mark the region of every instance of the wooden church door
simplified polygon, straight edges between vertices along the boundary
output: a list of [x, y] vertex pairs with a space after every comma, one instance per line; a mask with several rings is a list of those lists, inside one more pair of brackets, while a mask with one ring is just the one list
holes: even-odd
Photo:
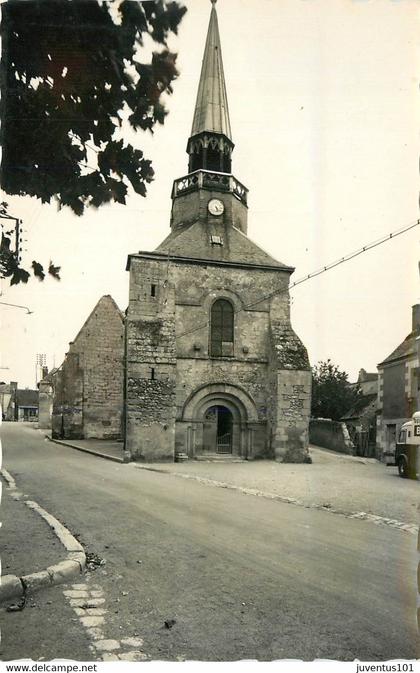
[[213, 406], [208, 409], [205, 414], [204, 420], [203, 431], [203, 450], [206, 452], [216, 452], [217, 432], [217, 407]]
[[233, 420], [230, 410], [223, 406], [212, 406], [205, 413], [203, 429], [203, 450], [206, 452], [226, 454], [232, 453], [232, 442]]

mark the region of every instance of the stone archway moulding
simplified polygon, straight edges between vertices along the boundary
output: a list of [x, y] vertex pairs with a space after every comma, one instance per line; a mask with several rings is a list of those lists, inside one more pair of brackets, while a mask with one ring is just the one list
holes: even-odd
[[235, 423], [247, 422], [247, 415], [246, 410], [241, 402], [237, 399], [225, 393], [221, 393], [220, 395], [216, 396], [209, 394], [202, 399], [199, 405], [194, 408], [194, 420], [204, 420], [204, 415], [209, 408], [213, 406], [222, 406], [229, 410], [232, 415], [233, 421]]
[[226, 288], [219, 288], [211, 291], [207, 291], [200, 297], [200, 302], [206, 312], [209, 313], [211, 308], [212, 304], [219, 299], [225, 299], [231, 302], [234, 308], [234, 311], [237, 312], [243, 310], [244, 306], [243, 302], [239, 295], [235, 292]]
[[202, 408], [204, 403], [211, 403], [214, 399], [216, 404], [221, 403], [223, 399], [230, 401], [237, 406], [239, 411], [245, 416], [244, 421], [253, 422], [258, 422], [258, 414], [256, 406], [249, 394], [239, 387], [233, 385], [222, 383], [213, 383], [203, 385], [197, 389], [190, 395], [185, 404], [183, 409], [182, 416], [182, 421], [191, 421], [196, 420], [198, 411]]

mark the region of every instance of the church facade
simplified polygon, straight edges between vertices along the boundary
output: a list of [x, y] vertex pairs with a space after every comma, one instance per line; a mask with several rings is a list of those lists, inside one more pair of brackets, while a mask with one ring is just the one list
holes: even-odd
[[245, 459], [272, 458], [287, 462], [308, 461], [308, 428], [310, 411], [311, 373], [306, 349], [291, 327], [288, 286], [293, 268], [275, 260], [248, 237], [247, 216], [247, 188], [232, 174], [232, 139], [216, 10], [213, 1], [191, 134], [187, 146], [189, 161], [187, 174], [173, 182], [170, 234], [155, 251], [129, 255], [127, 265], [130, 275], [129, 303], [126, 317], [125, 448], [132, 459], [145, 461], [174, 460], [180, 455], [191, 458], [224, 456], [237, 456]]

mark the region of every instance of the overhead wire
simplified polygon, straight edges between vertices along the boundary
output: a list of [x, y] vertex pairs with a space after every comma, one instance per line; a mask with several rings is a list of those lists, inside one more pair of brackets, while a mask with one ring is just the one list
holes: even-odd
[[[363, 246], [363, 247], [344, 256], [308, 274], [288, 285], [287, 288], [279, 287], [267, 294], [263, 295], [253, 302], [245, 305], [238, 309], [234, 310], [234, 314], [250, 309], [275, 296], [283, 294], [289, 291], [297, 286], [330, 270], [390, 240], [395, 238], [420, 225], [420, 219], [412, 223]], [[210, 325], [209, 320], [195, 327], [176, 335], [176, 338], [181, 338], [206, 328]]]

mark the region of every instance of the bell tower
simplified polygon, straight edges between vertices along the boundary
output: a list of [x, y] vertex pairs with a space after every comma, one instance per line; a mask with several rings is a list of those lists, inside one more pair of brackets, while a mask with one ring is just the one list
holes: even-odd
[[171, 228], [175, 229], [198, 221], [202, 223], [213, 222], [216, 217], [226, 226], [231, 225], [247, 234], [247, 188], [232, 175], [232, 154], [234, 146], [232, 139], [221, 46], [215, 0], [211, 0], [212, 5], [191, 132], [187, 145], [187, 152], [189, 156], [188, 174], [174, 181], [172, 192]]
[[285, 462], [305, 462], [308, 458], [308, 428], [310, 409], [311, 372], [306, 349], [291, 327], [288, 287], [294, 269], [277, 260], [247, 236], [247, 189], [232, 174], [233, 146], [215, 0], [212, 5], [190, 137], [187, 143], [188, 173], [174, 181], [172, 193], [171, 231], [154, 251], [140, 251], [129, 256], [130, 290], [126, 323], [126, 343], [125, 448], [135, 460], [152, 461], [205, 457], [228, 453], [248, 459], [271, 458]]

